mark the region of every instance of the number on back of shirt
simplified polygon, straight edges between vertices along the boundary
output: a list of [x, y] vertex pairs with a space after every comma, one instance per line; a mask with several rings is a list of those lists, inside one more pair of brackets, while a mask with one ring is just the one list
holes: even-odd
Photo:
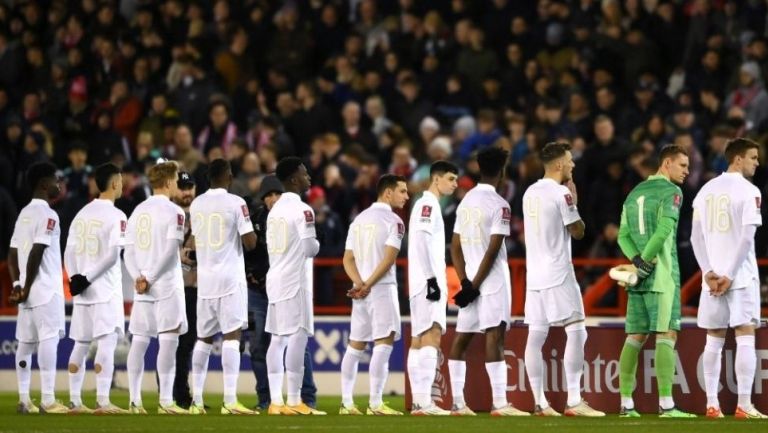
[[481, 244], [484, 233], [481, 224], [482, 224], [484, 215], [482, 209], [475, 207], [471, 208], [467, 207], [459, 210], [458, 216], [460, 227], [461, 240], [462, 244]]
[[74, 222], [75, 250], [76, 255], [86, 254], [90, 256], [97, 256], [101, 249], [98, 234], [99, 229], [103, 226], [103, 222], [98, 220], [87, 220], [79, 219]]

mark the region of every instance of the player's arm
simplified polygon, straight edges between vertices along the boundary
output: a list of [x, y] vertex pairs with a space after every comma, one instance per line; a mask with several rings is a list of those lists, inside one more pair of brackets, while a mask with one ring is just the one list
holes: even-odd
[[558, 206], [563, 222], [572, 238], [578, 240], [584, 239], [585, 231], [585, 224], [578, 213], [577, 206], [578, 198], [575, 185], [572, 181], [568, 181], [566, 185], [568, 193], [564, 194], [563, 198], [558, 200]]
[[358, 270], [353, 252], [351, 249], [346, 249], [343, 256], [343, 265], [345, 272], [352, 282], [354, 287], [358, 288], [362, 286], [363, 282]]
[[694, 206], [693, 214], [691, 235], [690, 240], [696, 261], [698, 263], [703, 275], [707, 275], [708, 273], [713, 271], [706, 248], [703, 229], [699, 209]]
[[461, 237], [459, 233], [454, 233], [452, 239], [450, 249], [451, 257], [455, 270], [460, 281], [467, 279], [466, 270], [466, 264], [461, 245]]
[[237, 220], [238, 228], [238, 232], [241, 237], [241, 241], [245, 251], [250, 251], [256, 248], [257, 242], [257, 237], [252, 223], [251, 222], [249, 210], [244, 200], [239, 199], [239, 209], [235, 210], [235, 216]]
[[622, 210], [618, 237], [617, 241], [622, 252], [627, 259], [631, 259], [641, 253], [632, 239], [629, 225], [627, 221], [627, 215], [626, 206]]
[[491, 234], [489, 245], [479, 265], [478, 270], [472, 282], [473, 287], [479, 290], [482, 284], [487, 277], [491, 269], [500, 249], [503, 245], [505, 236], [498, 234]]
[[395, 264], [399, 249], [389, 245], [385, 245], [383, 257], [370, 276], [363, 282], [363, 286], [370, 291], [370, 288], [374, 286]]
[[754, 200], [750, 195], [749, 199], [741, 202], [742, 212], [741, 231], [739, 240], [737, 244], [737, 249], [732, 261], [726, 268], [726, 274], [722, 276], [718, 286], [723, 291], [729, 289], [732, 282], [741, 266], [742, 266], [750, 251], [754, 248], [752, 243], [758, 226], [762, 225], [761, 211], [760, 207], [761, 199], [760, 191], [755, 190]]
[[581, 220], [580, 220], [566, 226], [570, 234], [573, 239], [580, 240], [584, 238], [585, 232], [585, 223]]
[[306, 258], [312, 258], [316, 256], [319, 251], [320, 245], [316, 235], [314, 211], [311, 208], [307, 207], [308, 210], [305, 210], [302, 217], [297, 222], [297, 229], [303, 253]]
[[38, 243], [34, 243], [30, 251], [27, 261], [25, 282], [19, 302], [25, 302], [30, 293], [32, 285], [38, 274], [41, 265], [44, 252], [48, 245]]

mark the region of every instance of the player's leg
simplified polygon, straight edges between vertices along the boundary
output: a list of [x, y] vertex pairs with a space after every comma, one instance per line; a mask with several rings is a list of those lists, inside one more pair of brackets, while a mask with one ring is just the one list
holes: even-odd
[[366, 348], [366, 343], [362, 341], [357, 341], [350, 339], [341, 363], [341, 377], [342, 399], [342, 410], [354, 411], [355, 406], [353, 398], [353, 394], [357, 376], [359, 363], [363, 356]]
[[18, 411], [21, 413], [37, 413], [38, 409], [32, 402], [30, 395], [31, 369], [32, 357], [36, 346], [36, 342], [24, 341], [19, 340], [15, 356], [15, 364], [17, 379], [19, 398], [19, 404]]
[[581, 392], [581, 382], [583, 370], [584, 358], [584, 348], [587, 338], [587, 334], [584, 319], [565, 324], [566, 342], [564, 357], [564, 367], [568, 391], [567, 404], [568, 407], [573, 407], [582, 403]]
[[493, 408], [502, 408], [508, 405], [506, 397], [507, 377], [506, 364], [503, 353], [504, 337], [507, 325], [503, 323], [498, 326], [491, 328], [485, 330], [485, 367], [490, 381], [492, 392]]
[[159, 345], [157, 360], [157, 368], [159, 379], [159, 402], [160, 408], [164, 408], [173, 407], [175, 404], [173, 400], [173, 383], [175, 376], [176, 362], [176, 353], [179, 342], [180, 328], [177, 328], [159, 333], [158, 339]]
[[536, 408], [535, 412], [540, 413], [544, 413], [549, 408], [549, 404], [545, 396], [543, 380], [544, 374], [544, 362], [542, 356], [542, 348], [548, 336], [549, 326], [545, 324], [530, 324], [528, 328], [528, 333], [525, 351], [525, 366]]
[[130, 405], [129, 409], [132, 413], [139, 414], [147, 414], [143, 407], [141, 392], [145, 362], [145, 355], [151, 339], [157, 335], [157, 326], [154, 311], [154, 302], [139, 301], [134, 303], [131, 312], [129, 327], [129, 332], [132, 336], [126, 367], [128, 376], [129, 384]]
[[431, 394], [432, 386], [434, 382], [437, 367], [439, 351], [442, 333], [442, 328], [440, 324], [433, 322], [432, 327], [428, 330], [422, 333], [420, 337], [420, 347], [417, 373], [419, 377], [416, 384], [417, 388], [413, 391], [414, 400], [422, 408], [427, 408], [433, 406]]
[[212, 349], [213, 337], [198, 338], [195, 344], [192, 355], [192, 403], [189, 410], [194, 414], [202, 413], [205, 411], [203, 393], [208, 367], [210, 355]]
[[710, 418], [723, 418], [718, 398], [722, 358], [722, 350], [724, 346], [730, 315], [726, 296], [712, 296], [708, 290], [702, 290], [699, 301], [699, 306], [697, 316], [697, 326], [707, 331], [706, 341], [702, 355], [702, 366], [704, 378], [704, 386], [707, 397], [706, 416]]
[[36, 328], [36, 335], [38, 339], [37, 359], [40, 372], [41, 392], [42, 393], [40, 411], [47, 413], [68, 413], [68, 408], [59, 402], [55, 400], [55, 386], [57, 353], [59, 340], [64, 337], [64, 309], [63, 296], [54, 296], [47, 304], [33, 308], [33, 321]]
[[[406, 365], [411, 392], [414, 405], [419, 406], [422, 404], [418, 395], [420, 388], [421, 390], [420, 382], [423, 378], [420, 361], [421, 361], [420, 353], [421, 349], [421, 338], [419, 335], [413, 336], [412, 334], [411, 345], [408, 352]], [[413, 312], [413, 307], [411, 307], [412, 317], [416, 315]]]
[[737, 346], [736, 351], [735, 366], [738, 394], [738, 406], [736, 412], [736, 417], [745, 419], [752, 418], [766, 418], [766, 416], [757, 411], [752, 404], [751, 397], [756, 369], [757, 361], [755, 349], [755, 328], [754, 324], [750, 323], [735, 328], [736, 342]]
[[368, 413], [374, 412], [389, 415], [401, 415], [403, 414], [389, 409], [383, 402], [383, 391], [387, 381], [389, 372], [389, 361], [395, 339], [395, 332], [392, 332], [388, 337], [375, 339], [369, 369], [369, 406]]
[[464, 388], [466, 377], [466, 351], [475, 334], [473, 333], [463, 333], [457, 331], [450, 350], [448, 363], [452, 396], [452, 411], [459, 411], [466, 407], [464, 395]]
[[57, 350], [59, 342], [58, 336], [44, 339], [38, 342], [37, 355], [37, 359], [40, 373], [41, 393], [41, 402], [42, 408], [50, 407], [56, 403], [55, 396], [55, 384], [56, 368]]
[[266, 358], [271, 401], [269, 410], [270, 414], [277, 414], [281, 414], [284, 406], [284, 402], [282, 392], [283, 381], [285, 372], [284, 361], [284, 356], [288, 341], [287, 336], [277, 335], [272, 334], [271, 339]]
[[81, 395], [82, 387], [85, 375], [85, 368], [86, 360], [90, 347], [90, 341], [75, 341], [68, 362], [68, 368], [70, 405], [70, 409], [75, 409], [80, 408], [83, 404]]
[[302, 403], [300, 396], [301, 386], [304, 375], [304, 356], [308, 340], [308, 334], [302, 329], [300, 329], [288, 337], [286, 352], [285, 365], [287, 380], [287, 404], [289, 407], [298, 406]]
[[650, 321], [645, 303], [644, 293], [629, 291], [625, 325], [625, 331], [627, 335], [620, 355], [619, 366], [620, 373], [619, 377], [621, 401], [621, 409], [620, 416], [634, 417], [639, 415], [635, 409], [634, 401], [632, 395], [636, 386], [636, 376], [639, 354], [650, 333]]
[[120, 335], [117, 331], [96, 338], [97, 349], [94, 361], [94, 372], [96, 373], [97, 391], [97, 404], [99, 408], [106, 408], [112, 406], [110, 399], [110, 392], [114, 371], [114, 361], [115, 353]]

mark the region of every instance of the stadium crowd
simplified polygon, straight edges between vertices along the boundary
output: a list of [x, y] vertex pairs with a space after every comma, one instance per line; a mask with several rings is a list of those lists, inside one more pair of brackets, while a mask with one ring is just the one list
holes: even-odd
[[[725, 170], [724, 143], [733, 136], [748, 136], [765, 146], [768, 129], [768, 37], [766, 2], [715, 0], [457, 0], [425, 1], [408, 0], [182, 1], [20, 0], [0, 3], [0, 259], [5, 258], [17, 211], [30, 200], [22, 174], [33, 163], [49, 159], [60, 168], [64, 188], [55, 205], [65, 234], [75, 213], [97, 194], [90, 167], [112, 160], [125, 170], [125, 193], [116, 205], [127, 214], [150, 194], [145, 172], [159, 156], [179, 160], [196, 179], [198, 195], [206, 190], [206, 162], [221, 157], [231, 160], [236, 177], [232, 192], [249, 199], [257, 194], [262, 176], [274, 171], [278, 158], [291, 155], [303, 157], [314, 185], [306, 196], [326, 237], [319, 256], [340, 257], [350, 219], [375, 201], [377, 177], [387, 172], [408, 177], [412, 194], [426, 188], [431, 161], [450, 159], [462, 168], [456, 201], [479, 180], [476, 150], [495, 145], [511, 151], [503, 194], [513, 209], [513, 233], [507, 244], [511, 256], [523, 256], [522, 194], [543, 172], [535, 151], [548, 141], [563, 140], [572, 143], [580, 207], [587, 229], [584, 240], [574, 243], [574, 256], [621, 257], [616, 240], [622, 201], [631, 188], [654, 171], [651, 158], [663, 144], [677, 143], [691, 154], [691, 174], [683, 187], [687, 204], [704, 182]], [[683, 277], [697, 270], [690, 245], [690, 205], [685, 205], [678, 235]], [[768, 254], [766, 230], [758, 231], [757, 256]], [[443, 206], [447, 229], [452, 229], [456, 205]], [[754, 183], [765, 192], [767, 171], [760, 166]]]

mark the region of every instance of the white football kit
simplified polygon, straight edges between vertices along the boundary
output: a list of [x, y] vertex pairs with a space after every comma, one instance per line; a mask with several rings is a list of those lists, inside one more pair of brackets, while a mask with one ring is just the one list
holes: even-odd
[[18, 306], [18, 316], [15, 337], [19, 342], [34, 343], [51, 338], [63, 338], [65, 334], [64, 301], [62, 268], [60, 246], [60, 226], [58, 216], [45, 200], [33, 199], [19, 214], [9, 246], [18, 250], [19, 280], [22, 288], [25, 284], [28, 258], [33, 244], [48, 245], [44, 251], [38, 274], [31, 286], [28, 299]]
[[[349, 228], [345, 249], [352, 252], [360, 276], [364, 281], [371, 276], [383, 259], [386, 245], [399, 250], [405, 231], [405, 227], [402, 221], [387, 204], [377, 202], [356, 216]], [[369, 295], [362, 299], [354, 299], [352, 306], [350, 340], [367, 342], [389, 337], [394, 331], [396, 340], [400, 340], [401, 324], [396, 277], [396, 266], [393, 265], [371, 289]]]
[[303, 329], [309, 336], [314, 335], [312, 266], [313, 258], [305, 256], [302, 247], [302, 240], [316, 237], [314, 212], [310, 206], [302, 202], [298, 194], [286, 192], [276, 202], [268, 214], [266, 239], [270, 265], [266, 278], [266, 286], [269, 302], [265, 330], [274, 335], [290, 335]]
[[571, 236], [566, 226], [581, 220], [569, 189], [551, 179], [544, 178], [529, 187], [523, 197], [523, 204], [527, 269], [526, 280], [525, 323], [532, 325], [563, 325], [571, 322], [583, 320], [585, 316], [580, 288], [576, 280], [571, 255]]
[[82, 294], [73, 297], [73, 309], [69, 337], [76, 341], [87, 342], [116, 331], [121, 337], [124, 332], [124, 315], [122, 285], [122, 273], [119, 253], [125, 243], [125, 232], [127, 228], [127, 216], [109, 200], [95, 199], [80, 210], [72, 222], [69, 232], [64, 256], [66, 269], [70, 277], [77, 274], [84, 275], [91, 284]]
[[[129, 332], [134, 335], [156, 337], [158, 333], [170, 331], [179, 328], [179, 334], [187, 333], [187, 323], [182, 272], [179, 251], [184, 235], [185, 212], [166, 196], [156, 195], [150, 197], [136, 207], [129, 219], [126, 236], [126, 245], [132, 245], [134, 249], [134, 257], [140, 273], [153, 281], [147, 294], [135, 294], [129, 325]], [[156, 269], [158, 263], [169, 263], [164, 269]], [[150, 272], [158, 272], [158, 275], [149, 275]]]
[[[713, 272], [719, 275], [726, 275], [735, 255], [734, 248], [740, 244], [742, 228], [751, 225], [758, 226], [762, 225], [761, 210], [761, 194], [758, 188], [738, 173], [723, 173], [705, 184], [693, 200], [693, 224], [700, 226], [704, 241], [705, 252]], [[746, 258], [737, 269], [730, 288], [722, 297], [710, 296], [708, 285], [703, 281], [697, 320], [699, 327], [707, 329], [721, 329], [749, 324], [760, 326], [760, 283], [753, 239], [750, 245]]]
[[[446, 244], [444, 223], [438, 198], [429, 191], [425, 191], [413, 206], [409, 220], [408, 265], [409, 297], [411, 316], [411, 328], [412, 336], [418, 336], [432, 327], [435, 322], [441, 327], [443, 334], [446, 329], [447, 283], [445, 254]], [[435, 277], [440, 290], [440, 298], [437, 302], [426, 299], [427, 278]], [[429, 235], [430, 245], [418, 245], [419, 233]], [[422, 251], [428, 252], [426, 256]]]
[[201, 338], [210, 337], [219, 332], [226, 333], [247, 328], [248, 323], [247, 310], [247, 285], [241, 236], [253, 232], [247, 205], [243, 199], [226, 191], [223, 187], [209, 190], [195, 199], [190, 206], [191, 227], [195, 242], [197, 265], [198, 290], [197, 311], [197, 335]]
[[[466, 194], [457, 209], [457, 217], [454, 227], [454, 233], [460, 236], [461, 246], [465, 262], [465, 271], [468, 279], [472, 280], [476, 274], [487, 249], [492, 235], [510, 236], [511, 207], [496, 191], [494, 187], [488, 184], [479, 184]], [[480, 333], [488, 329], [504, 324], [508, 327], [511, 322], [511, 281], [506, 249], [503, 243], [495, 259], [488, 275], [479, 288], [481, 294], [474, 302], [459, 310], [457, 320], [456, 331], [463, 333]]]

